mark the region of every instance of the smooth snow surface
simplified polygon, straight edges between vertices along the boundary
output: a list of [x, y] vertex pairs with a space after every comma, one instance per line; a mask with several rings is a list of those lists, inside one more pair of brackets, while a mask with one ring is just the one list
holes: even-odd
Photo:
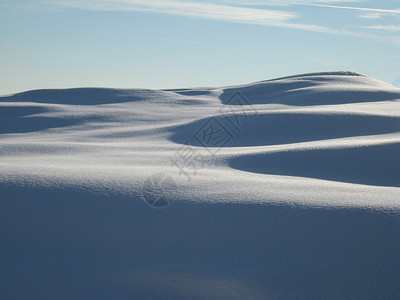
[[[400, 207], [400, 90], [386, 83], [351, 72], [328, 72], [293, 76], [233, 87], [163, 90], [84, 88], [61, 90], [38, 90], [0, 97], [0, 225], [2, 261], [1, 299], [397, 299], [400, 295], [400, 243], [398, 237], [400, 222], [397, 212]], [[144, 199], [154, 206], [170, 205], [162, 209], [151, 208]]]
[[[177, 184], [175, 199], [200, 202], [275, 203], [311, 205], [392, 208], [400, 207], [399, 195], [400, 177], [400, 90], [389, 85], [354, 73], [337, 72], [300, 75], [235, 87], [208, 89], [188, 89], [163, 91], [98, 89], [90, 88], [62, 90], [37, 90], [0, 98], [0, 122], [1, 144], [0, 181], [17, 185], [36, 185], [40, 187], [67, 187], [88, 189], [99, 192], [122, 193], [134, 196], [141, 195], [143, 183], [148, 176], [161, 172], [172, 176]], [[197, 157], [197, 164], [185, 165], [184, 154]], [[207, 135], [207, 129], [226, 133], [221, 136], [203, 136], [202, 129]], [[229, 101], [237, 91], [248, 102]]]

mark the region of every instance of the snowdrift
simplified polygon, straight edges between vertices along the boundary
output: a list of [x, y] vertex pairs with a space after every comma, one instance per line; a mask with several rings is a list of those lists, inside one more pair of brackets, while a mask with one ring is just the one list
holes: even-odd
[[400, 298], [399, 219], [400, 197], [400, 90], [386, 83], [351, 72], [326, 72], [291, 76], [233, 87], [160, 90], [85, 88], [61, 90], [38, 90], [0, 97], [0, 229], [3, 277], [0, 283], [0, 299], [357, 299]]

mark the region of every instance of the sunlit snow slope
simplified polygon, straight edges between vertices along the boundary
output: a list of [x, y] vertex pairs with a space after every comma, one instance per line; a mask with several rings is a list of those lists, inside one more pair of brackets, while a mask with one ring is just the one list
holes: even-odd
[[0, 98], [0, 182], [17, 186], [32, 185], [49, 188], [63, 186], [103, 193], [141, 195], [143, 184], [150, 175], [159, 173], [170, 175], [177, 185], [173, 198], [177, 200], [216, 202], [272, 202], [330, 206], [354, 206], [396, 208], [400, 207], [400, 90], [380, 81], [350, 72], [331, 72], [299, 75], [234, 87], [169, 90], [123, 90], [86, 88], [62, 90], [35, 90]]
[[260, 299], [400, 299], [400, 102], [400, 90], [380, 81], [350, 72], [329, 72], [293, 76], [233, 87], [161, 90], [79, 88], [63, 90], [38, 90], [0, 97], [0, 299], [83, 299], [107, 300], [148, 299]]

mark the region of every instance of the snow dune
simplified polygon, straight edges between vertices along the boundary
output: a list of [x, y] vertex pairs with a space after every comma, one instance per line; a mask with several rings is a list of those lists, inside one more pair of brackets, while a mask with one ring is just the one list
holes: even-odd
[[[128, 90], [85, 88], [62, 90], [39, 90], [1, 97], [0, 112], [1, 155], [0, 182], [23, 185], [34, 182], [39, 186], [62, 186], [136, 196], [141, 195], [143, 184], [149, 176], [159, 173], [171, 175], [177, 186], [173, 199], [201, 202], [284, 203], [320, 206], [349, 206], [397, 209], [399, 180], [399, 158], [397, 154], [400, 130], [400, 90], [388, 84], [352, 72], [328, 72], [293, 76], [234, 87], [167, 90]], [[186, 162], [184, 156], [185, 152], [199, 159]]]
[[[62, 90], [36, 90], [0, 97], [0, 172], [1, 268], [7, 274], [0, 282], [0, 299], [326, 299], [398, 299], [400, 292], [397, 284], [400, 279], [399, 241], [400, 171], [400, 90], [386, 83], [352, 72], [326, 72], [292, 76], [232, 87], [161, 90], [82, 88]], [[173, 203], [163, 209], [152, 209], [144, 200], [155, 206]]]

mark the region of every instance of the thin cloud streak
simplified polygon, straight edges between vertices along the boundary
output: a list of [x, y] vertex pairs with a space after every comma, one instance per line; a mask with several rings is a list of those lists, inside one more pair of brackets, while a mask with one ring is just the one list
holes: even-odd
[[400, 9], [388, 9], [370, 8], [356, 7], [329, 5], [326, 4], [298, 3], [300, 5], [310, 6], [323, 7], [339, 9], [354, 10], [370, 12], [384, 13], [395, 14], [400, 14]]
[[[255, 5], [276, 6], [287, 6], [299, 4], [304, 4], [304, 0], [267, 0], [219, 0], [219, 2], [222, 2], [227, 4], [246, 5], [250, 5], [248, 6]], [[362, 0], [310, 0], [306, 3], [309, 4], [327, 4], [334, 3], [332, 4], [343, 3], [355, 3], [364, 1]]]
[[290, 22], [298, 17], [296, 13], [287, 11], [277, 10], [268, 10], [264, 9], [206, 3], [192, 2], [170, 1], [163, 0], [155, 1], [133, 0], [122, 0], [96, 1], [92, 0], [80, 1], [68, 1], [61, 0], [57, 1], [46, 2], [50, 5], [55, 5], [79, 9], [91, 10], [114, 11], [143, 11], [186, 16], [224, 21], [279, 27], [298, 29], [318, 32], [335, 33], [336, 31], [323, 26], [308, 24], [302, 24]]
[[[259, 25], [302, 30], [331, 34], [352, 36], [367, 39], [377, 40], [388, 43], [400, 44], [400, 39], [397, 37], [383, 37], [369, 33], [335, 29], [312, 24], [303, 24], [292, 21], [299, 17], [297, 13], [288, 11], [245, 7], [237, 5], [224, 5], [206, 2], [190, 2], [159, 0], [150, 1], [142, 0], [75, 0], [69, 1], [63, 0], [47, 1], [47, 3], [54, 6], [88, 10], [109, 11], [138, 11], [177, 15], [207, 19]], [[376, 14], [400, 13], [400, 10], [391, 10], [368, 8], [350, 7], [320, 4], [305, 3], [301, 3], [294, 0], [286, 3], [301, 5], [355, 10], [368, 12]], [[313, 2], [339, 2], [334, 0], [319, 1], [317, 0]]]
[[183, 15], [205, 17], [213, 19], [223, 19], [235, 21], [243, 21], [247, 20], [252, 21], [283, 21], [292, 19], [297, 16], [295, 13], [275, 10], [269, 10], [241, 7], [222, 5], [210, 3], [191, 2], [171, 1], [162, 0], [158, 1], [128, 0], [90, 1], [91, 0], [81, 1], [65, 1], [61, 0], [57, 1], [47, 2], [50, 4], [55, 3], [59, 5], [73, 8], [95, 10], [127, 10], [150, 11]]
[[359, 15], [360, 18], [369, 19], [378, 19], [382, 17], [382, 14], [380, 13], [367, 13]]
[[400, 45], [400, 37], [396, 36], [392, 36], [384, 35], [386, 36], [381, 35], [373, 34], [369, 32], [344, 32], [344, 34], [351, 36], [367, 39], [373, 41], [377, 41], [381, 43], [385, 43], [397, 45]]
[[400, 25], [376, 25], [374, 26], [363, 26], [362, 28], [372, 29], [377, 30], [381, 30], [397, 32], [400, 31]]

